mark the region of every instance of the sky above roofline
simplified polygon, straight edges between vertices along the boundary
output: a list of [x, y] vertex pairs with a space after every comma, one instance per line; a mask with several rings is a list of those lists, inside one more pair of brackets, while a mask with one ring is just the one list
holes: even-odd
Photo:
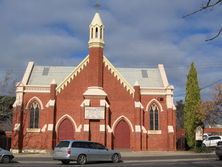
[[[222, 37], [210, 42], [205, 42], [205, 40], [213, 35], [220, 28], [221, 22], [221, 8], [217, 7], [211, 10], [188, 17], [184, 19], [183, 16], [200, 7], [202, 1], [183, 0], [100, 0], [100, 6], [99, 12], [105, 27], [105, 56], [117, 67], [148, 68], [157, 67], [157, 64], [164, 64], [169, 81], [175, 88], [175, 100], [184, 99], [185, 91], [186, 76], [190, 65], [194, 61], [198, 72], [200, 87], [205, 89], [201, 91], [203, 99], [212, 97], [212, 88], [217, 83], [221, 83], [222, 79], [222, 50], [221, 46], [222, 42]], [[12, 71], [17, 80], [21, 80], [23, 74], [26, 66], [29, 61], [33, 61], [39, 65], [50, 65], [76, 66], [88, 53], [88, 28], [96, 11], [95, 6], [96, 0], [25, 0], [0, 0], [0, 19], [1, 23], [0, 30], [0, 78], [7, 71]]]

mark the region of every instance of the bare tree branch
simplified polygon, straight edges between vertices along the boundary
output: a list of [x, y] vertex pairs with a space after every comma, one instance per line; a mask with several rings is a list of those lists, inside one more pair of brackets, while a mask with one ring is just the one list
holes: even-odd
[[209, 41], [213, 40], [218, 37], [219, 37], [222, 31], [222, 28], [220, 28], [220, 29], [216, 35], [210, 38], [205, 40], [205, 41]]
[[212, 2], [212, 0], [208, 0], [208, 2], [202, 5], [203, 6], [199, 9], [184, 16], [182, 17], [184, 18], [192, 15], [207, 9], [210, 8], [212, 8], [220, 3], [222, 3], [222, 0], [217, 0], [216, 2]]
[[[206, 10], [206, 9], [210, 9], [211, 7], [211, 9], [217, 5], [222, 4], [222, 0], [209, 0], [205, 2], [200, 9], [199, 9], [184, 16], [181, 18], [185, 18], [200, 12]], [[210, 38], [205, 40], [206, 41], [210, 41], [215, 39], [219, 37], [222, 32], [222, 27], [221, 27], [216, 35]]]

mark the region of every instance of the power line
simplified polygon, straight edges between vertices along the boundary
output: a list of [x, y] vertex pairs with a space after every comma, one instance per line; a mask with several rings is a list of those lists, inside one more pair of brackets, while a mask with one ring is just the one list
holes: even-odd
[[[207, 85], [202, 87], [201, 89], [200, 87], [200, 91], [204, 90], [205, 89], [213, 86], [220, 82], [222, 82], [222, 79], [218, 79], [220, 80], [217, 80]], [[176, 96], [173, 97], [178, 97], [185, 96], [185, 93], [181, 94], [183, 93], [180, 94]]]

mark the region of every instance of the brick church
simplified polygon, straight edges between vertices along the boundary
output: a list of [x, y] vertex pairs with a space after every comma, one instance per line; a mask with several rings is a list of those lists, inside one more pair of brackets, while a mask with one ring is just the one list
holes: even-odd
[[15, 152], [46, 152], [51, 151], [58, 142], [65, 139], [88, 140], [95, 141], [103, 144], [110, 148], [138, 151], [143, 150], [151, 150], [149, 151], [161, 150], [168, 151], [176, 149], [176, 126], [175, 107], [173, 103], [173, 86], [169, 84], [164, 67], [161, 63], [155, 68], [120, 68], [114, 67], [104, 54], [104, 25], [99, 14], [100, 13], [96, 13], [89, 27], [88, 55], [76, 66], [41, 66], [37, 65], [33, 62], [28, 63], [26, 70], [22, 79], [16, 86], [16, 100], [14, 104], [12, 142], [12, 150]]

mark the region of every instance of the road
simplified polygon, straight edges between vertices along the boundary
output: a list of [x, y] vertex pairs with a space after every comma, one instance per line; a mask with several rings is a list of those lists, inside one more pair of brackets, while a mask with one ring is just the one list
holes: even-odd
[[[109, 162], [91, 163], [85, 165], [83, 166], [90, 167], [142, 167], [148, 167], [146, 166], [155, 167], [217, 167], [222, 166], [222, 161], [217, 160], [216, 156], [211, 154], [212, 155], [200, 155], [192, 156], [194, 155], [186, 156], [170, 156], [140, 157], [125, 157], [123, 158], [123, 162], [115, 164]], [[62, 165], [59, 161], [55, 161], [53, 160], [49, 157], [19, 157], [21, 158], [16, 158], [13, 163], [7, 164], [0, 164], [1, 167], [54, 167], [78, 167], [82, 165], [78, 165], [74, 162], [73, 162], [68, 165]]]
[[[149, 166], [154, 167], [217, 167], [222, 166], [222, 161], [214, 160], [196, 160], [176, 161], [153, 161], [147, 160], [149, 161], [131, 161], [114, 164], [112, 163], [92, 163], [84, 165], [84, 166], [89, 167], [132, 167], [145, 167]], [[25, 162], [15, 163], [5, 164], [1, 164], [0, 166], [3, 167], [48, 167], [69, 167], [69, 166], [79, 167], [82, 165], [78, 165], [75, 163], [71, 163], [68, 165], [63, 165], [59, 162], [54, 161], [40, 162], [36, 162], [29, 161]]]

